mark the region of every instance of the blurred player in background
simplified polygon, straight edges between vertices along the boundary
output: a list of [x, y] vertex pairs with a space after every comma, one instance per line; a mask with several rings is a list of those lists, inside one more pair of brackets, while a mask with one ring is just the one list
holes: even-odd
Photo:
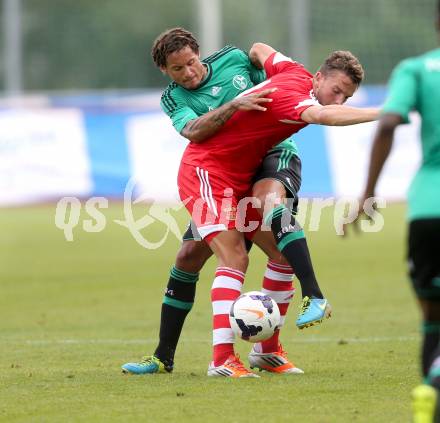
[[[234, 352], [234, 335], [230, 325], [228, 315], [231, 304], [240, 294], [248, 262], [243, 233], [239, 227], [238, 221], [243, 221], [248, 208], [241, 208], [240, 200], [244, 199], [251, 188], [253, 177], [267, 152], [283, 139], [311, 123], [338, 126], [367, 122], [377, 119], [378, 109], [360, 109], [341, 105], [354, 93], [362, 79], [363, 71], [357, 59], [350, 52], [333, 52], [322, 66], [320, 72], [313, 76], [300, 64], [293, 61], [265, 44], [256, 43], [250, 51], [251, 60], [258, 67], [264, 67], [268, 79], [258, 86], [247, 90], [246, 95], [251, 95], [272, 88], [277, 89], [268, 95], [274, 102], [266, 103], [267, 111], [237, 111], [217, 134], [202, 143], [189, 143], [182, 158], [178, 179], [179, 193], [199, 232], [217, 257], [218, 265], [211, 292], [213, 308], [213, 360], [208, 368], [208, 376], [223, 376], [236, 378], [257, 376], [245, 367]], [[278, 246], [303, 237], [302, 228], [297, 225], [294, 217], [284, 204], [274, 204], [269, 208], [265, 208], [263, 217], [266, 224], [271, 223]], [[227, 212], [232, 206], [238, 213], [232, 219]], [[266, 235], [273, 236], [268, 232], [260, 232]], [[229, 204], [225, 205], [225, 197]]]
[[[392, 147], [394, 131], [398, 125], [409, 122], [409, 113], [415, 109], [421, 116], [422, 163], [411, 184], [408, 194], [408, 259], [409, 273], [421, 308], [423, 319], [423, 336], [421, 358], [424, 383], [413, 390], [413, 400], [414, 422], [421, 423], [440, 422], [440, 414], [436, 401], [440, 387], [440, 221], [440, 49], [436, 49], [420, 56], [404, 60], [393, 71], [389, 85], [388, 99], [383, 107], [379, 124], [374, 140], [371, 155], [367, 182], [361, 204], [375, 195], [375, 188], [381, 172]], [[440, 0], [437, 6], [437, 28], [440, 32]]]
[[[218, 132], [237, 111], [266, 111], [266, 103], [272, 101], [266, 97], [273, 90], [262, 90], [256, 94], [236, 98], [238, 94], [265, 80], [265, 70], [254, 67], [246, 53], [229, 45], [200, 62], [199, 45], [191, 33], [181, 28], [174, 28], [163, 33], [156, 40], [152, 49], [153, 60], [163, 73], [169, 76], [173, 81], [162, 95], [161, 106], [171, 119], [176, 130], [194, 143], [201, 143]], [[194, 302], [196, 284], [200, 271], [212, 252], [205, 241], [200, 241], [200, 235], [193, 233], [194, 226], [190, 226], [184, 235], [183, 242], [170, 275], [162, 307], [159, 344], [152, 356], [145, 357], [140, 363], [128, 363], [122, 367], [124, 371], [139, 374], [172, 371], [175, 351], [185, 319]], [[322, 320], [327, 306], [315, 276], [305, 236], [302, 232], [298, 237], [278, 246], [288, 261], [279, 253], [275, 241], [263, 247], [269, 258], [263, 282], [262, 290], [277, 301], [283, 321], [294, 292], [292, 280], [294, 270], [300, 282], [303, 298], [303, 307], [296, 324], [301, 328]], [[261, 201], [260, 211], [264, 209], [267, 195], [271, 193], [281, 202], [290, 198], [291, 209], [285, 213], [296, 213], [301, 179], [301, 164], [295, 142], [290, 138], [278, 145], [268, 153], [255, 177], [252, 195]], [[279, 330], [271, 339], [256, 345], [250, 357], [254, 365], [273, 372], [288, 373], [302, 373], [287, 357], [279, 341]], [[276, 230], [282, 217], [282, 214], [273, 218], [271, 227]], [[345, 101], [342, 92], [333, 94], [337, 102]]]

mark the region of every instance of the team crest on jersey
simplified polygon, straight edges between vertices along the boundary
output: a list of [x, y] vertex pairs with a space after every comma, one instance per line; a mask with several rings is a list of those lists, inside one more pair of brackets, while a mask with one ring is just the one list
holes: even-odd
[[240, 75], [235, 75], [232, 81], [234, 87], [239, 90], [243, 90], [247, 87], [248, 83], [247, 79], [244, 76]]
[[214, 86], [211, 91], [211, 92], [213, 96], [217, 96], [218, 94], [222, 89], [222, 87], [216, 86]]
[[234, 221], [236, 218], [236, 216], [237, 210], [235, 206], [228, 206], [223, 209], [223, 213], [225, 217], [226, 220], [230, 221]]

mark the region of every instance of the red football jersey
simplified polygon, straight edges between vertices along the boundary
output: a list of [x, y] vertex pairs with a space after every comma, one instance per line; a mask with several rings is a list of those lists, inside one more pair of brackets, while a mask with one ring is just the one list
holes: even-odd
[[209, 169], [211, 174], [228, 175], [228, 180], [234, 181], [234, 188], [239, 189], [248, 186], [267, 152], [274, 146], [307, 125], [301, 118], [301, 113], [310, 106], [319, 104], [313, 94], [312, 80], [313, 76], [300, 64], [291, 60], [277, 51], [267, 59], [264, 65], [268, 79], [262, 83], [241, 94], [246, 95], [270, 88], [278, 88], [270, 97], [274, 100], [270, 103], [265, 103], [266, 111], [237, 111], [217, 134], [200, 144], [190, 143], [187, 147], [182, 158], [182, 162], [188, 164]]

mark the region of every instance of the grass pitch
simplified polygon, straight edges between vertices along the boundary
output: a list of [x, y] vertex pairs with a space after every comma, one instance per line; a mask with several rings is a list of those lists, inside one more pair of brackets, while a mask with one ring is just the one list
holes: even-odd
[[[119, 365], [152, 353], [156, 345], [162, 296], [179, 242], [171, 235], [160, 249], [149, 251], [139, 246], [127, 230], [112, 221], [123, 217], [122, 205], [115, 204], [105, 211], [107, 225], [101, 233], [87, 233], [79, 226], [73, 229], [74, 242], [67, 242], [62, 231], [54, 225], [55, 205], [0, 210], [0, 421], [15, 422], [137, 421], [148, 422], [249, 422], [257, 420], [280, 423], [404, 422], [410, 420], [409, 392], [419, 381], [419, 316], [405, 272], [405, 248], [404, 206], [394, 205], [384, 210], [385, 226], [382, 232], [342, 239], [334, 234], [331, 208], [324, 213], [319, 231], [307, 234], [318, 278], [333, 307], [333, 317], [320, 326], [298, 331], [294, 325], [300, 295], [293, 300], [281, 338], [290, 358], [305, 371], [304, 375], [280, 376], [263, 373], [260, 379], [235, 380], [206, 377], [206, 369], [211, 356], [211, 311], [209, 292], [216, 261], [212, 258], [201, 274], [195, 305], [187, 320], [176, 356], [175, 372], [169, 375], [123, 376]], [[244, 290], [259, 289], [266, 260], [255, 247]], [[165, 229], [159, 222], [142, 231], [151, 240], [160, 241]], [[245, 362], [250, 345], [239, 341], [237, 348]], [[182, 229], [188, 218], [183, 211], [176, 214]], [[135, 212], [141, 216], [146, 212], [139, 206]], [[82, 212], [80, 222], [91, 217]]]

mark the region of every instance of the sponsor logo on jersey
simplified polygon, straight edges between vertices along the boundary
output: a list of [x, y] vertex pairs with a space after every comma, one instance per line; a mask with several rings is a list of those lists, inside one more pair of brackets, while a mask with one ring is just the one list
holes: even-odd
[[222, 89], [222, 87], [216, 86], [212, 87], [212, 88], [211, 92], [213, 96], [217, 96], [218, 94]]
[[234, 87], [239, 90], [243, 90], [247, 88], [248, 83], [247, 79], [244, 76], [240, 75], [235, 75], [232, 81]]

